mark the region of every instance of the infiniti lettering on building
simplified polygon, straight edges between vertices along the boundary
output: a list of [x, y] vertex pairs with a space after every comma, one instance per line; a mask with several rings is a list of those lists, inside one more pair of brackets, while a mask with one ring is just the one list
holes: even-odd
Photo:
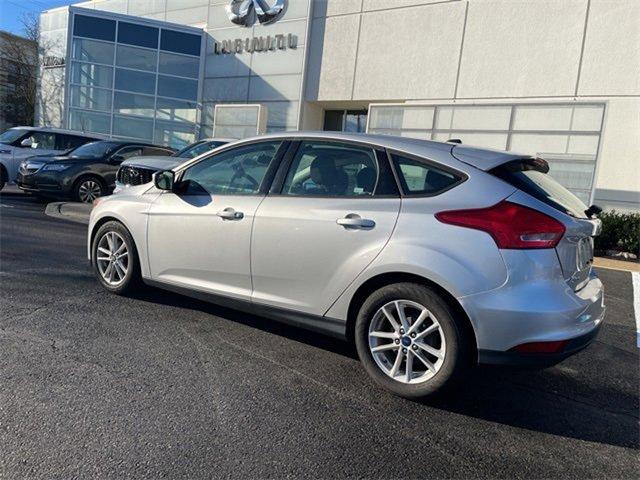
[[245, 52], [249, 53], [256, 52], [280, 50], [293, 49], [297, 48], [298, 42], [297, 36], [292, 34], [279, 34], [274, 36], [263, 36], [250, 38], [220, 41], [215, 43], [213, 51], [217, 54], [239, 54]]

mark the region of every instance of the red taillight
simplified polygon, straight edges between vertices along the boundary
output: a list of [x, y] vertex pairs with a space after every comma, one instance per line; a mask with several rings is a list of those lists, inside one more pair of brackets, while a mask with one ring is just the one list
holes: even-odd
[[564, 349], [568, 342], [566, 339], [562, 341], [540, 342], [535, 342], [522, 344], [512, 348], [510, 351], [521, 353], [536, 353], [545, 354], [559, 353]]
[[441, 222], [484, 231], [491, 235], [500, 249], [529, 249], [554, 248], [565, 233], [565, 226], [558, 221], [542, 213], [524, 206], [506, 201], [503, 201], [489, 208], [448, 211], [436, 213], [435, 217]]

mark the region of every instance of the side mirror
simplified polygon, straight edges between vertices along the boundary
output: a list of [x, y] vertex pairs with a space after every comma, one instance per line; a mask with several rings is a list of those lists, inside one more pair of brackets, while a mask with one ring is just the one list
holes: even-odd
[[31, 137], [28, 137], [21, 141], [20, 145], [22, 146], [20, 147], [28, 147], [26, 148], [32, 147], [33, 142]]
[[174, 187], [175, 177], [175, 173], [171, 170], [164, 170], [154, 174], [154, 183], [156, 187], [160, 190], [167, 191], [173, 191]]

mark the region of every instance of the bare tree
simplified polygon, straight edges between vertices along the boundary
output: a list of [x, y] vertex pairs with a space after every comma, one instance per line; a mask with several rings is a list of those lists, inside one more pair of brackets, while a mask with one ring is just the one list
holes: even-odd
[[4, 117], [8, 124], [15, 124], [32, 125], [34, 121], [34, 116], [36, 101], [36, 86], [38, 55], [39, 16], [32, 14], [24, 14], [21, 18], [23, 37], [0, 31], [0, 86], [5, 87], [0, 89], [0, 116]]

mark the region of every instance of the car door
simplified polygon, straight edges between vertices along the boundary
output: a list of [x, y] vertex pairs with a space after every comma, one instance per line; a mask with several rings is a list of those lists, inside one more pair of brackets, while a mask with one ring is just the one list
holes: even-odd
[[281, 141], [265, 141], [246, 144], [207, 157], [188, 167], [180, 174], [176, 187], [179, 193], [165, 192], [159, 196], [150, 208], [148, 222], [148, 255], [150, 272], [153, 280], [206, 292], [249, 301], [251, 293], [250, 254], [251, 231], [256, 210], [264, 197], [267, 185], [273, 175], [279, 153], [287, 145]]
[[257, 306], [261, 304], [290, 309], [318, 315], [324, 314], [343, 291], [381, 251], [391, 235], [400, 210], [400, 197], [385, 153], [366, 146], [335, 142], [301, 141], [285, 167], [287, 172], [278, 172], [279, 183], [274, 183], [274, 189], [260, 205], [255, 219], [251, 247], [253, 291], [252, 299]]

